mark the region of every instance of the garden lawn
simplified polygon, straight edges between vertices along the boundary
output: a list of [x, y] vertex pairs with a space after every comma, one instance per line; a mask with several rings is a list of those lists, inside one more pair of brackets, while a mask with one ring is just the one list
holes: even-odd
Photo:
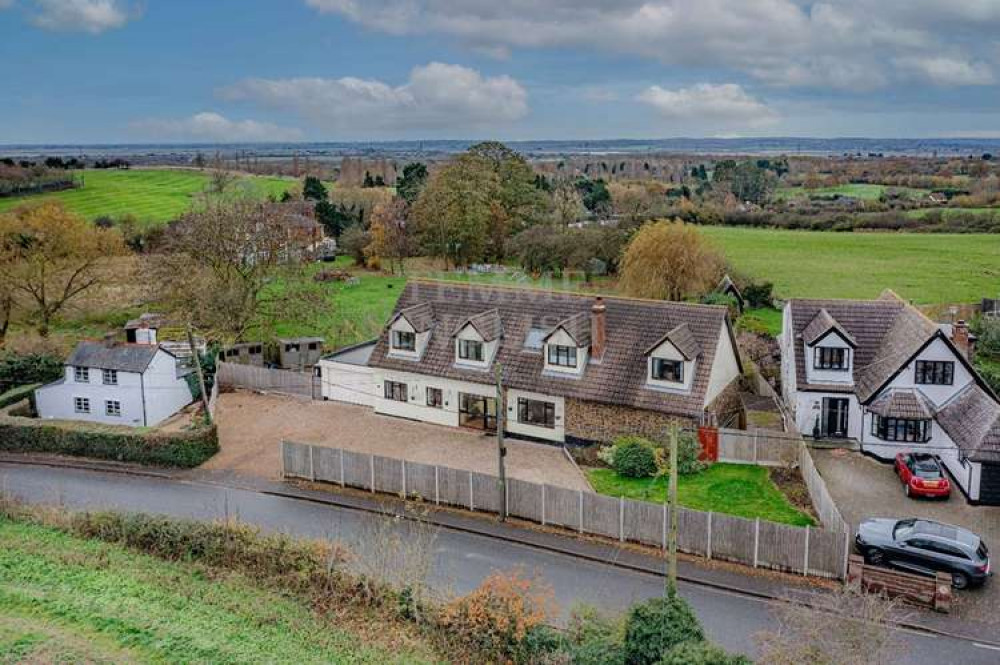
[[[680, 505], [691, 509], [723, 513], [751, 519], [756, 518], [798, 526], [814, 525], [812, 518], [796, 509], [770, 479], [767, 468], [758, 466], [721, 463], [715, 463], [700, 473], [679, 476], [678, 499]], [[606, 495], [660, 503], [665, 502], [667, 487], [666, 477], [638, 479], [621, 477], [613, 469], [593, 468], [586, 471], [587, 477], [595, 491]]]
[[776, 338], [781, 334], [783, 319], [783, 313], [781, 309], [767, 308], [758, 308], [754, 309], [747, 309], [738, 319], [736, 325], [738, 330], [744, 330], [751, 332], [768, 335]]
[[717, 245], [736, 269], [758, 280], [773, 281], [778, 298], [875, 298], [886, 288], [892, 288], [902, 297], [919, 304], [977, 302], [986, 294], [995, 292], [1000, 279], [1000, 234], [937, 234], [853, 232], [847, 233], [723, 227], [701, 227], [702, 233]]
[[[187, 211], [197, 196], [203, 193], [209, 185], [210, 175], [208, 171], [152, 169], [131, 169], [127, 170], [87, 170], [78, 173], [84, 180], [84, 187], [43, 194], [0, 199], [0, 212], [23, 205], [44, 201], [59, 201], [71, 211], [92, 220], [101, 216], [117, 218], [130, 214], [143, 224], [155, 224], [171, 220]], [[277, 196], [291, 187], [295, 181], [277, 177], [246, 176], [239, 179], [234, 187], [246, 187], [262, 198], [270, 194]]]
[[296, 599], [262, 588], [248, 578], [182, 563], [167, 562], [110, 544], [73, 537], [59, 531], [0, 519], [0, 662], [56, 662], [367, 663], [380, 664], [436, 661], [429, 646], [385, 646], [337, 624], [333, 618], [322, 618]]
[[800, 186], [779, 188], [774, 192], [774, 197], [779, 200], [786, 200], [794, 198], [807, 198], [811, 196], [829, 196], [838, 195], [851, 197], [864, 200], [878, 200], [887, 189], [892, 189], [912, 197], [922, 196], [928, 194], [930, 190], [905, 187], [893, 187], [879, 184], [859, 183], [852, 183], [837, 186], [809, 189]]

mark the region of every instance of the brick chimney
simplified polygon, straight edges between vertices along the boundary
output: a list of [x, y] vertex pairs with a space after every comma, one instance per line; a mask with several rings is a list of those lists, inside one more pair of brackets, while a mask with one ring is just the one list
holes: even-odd
[[599, 296], [595, 298], [591, 311], [591, 356], [596, 360], [602, 360], [606, 346], [606, 307], [602, 298]]
[[968, 325], [965, 320], [959, 319], [952, 327], [952, 341], [958, 349], [967, 359], [971, 361], [974, 349], [972, 338], [970, 334]]
[[116, 333], [111, 332], [104, 334], [103, 343], [105, 347], [112, 348], [117, 345], [117, 337]]

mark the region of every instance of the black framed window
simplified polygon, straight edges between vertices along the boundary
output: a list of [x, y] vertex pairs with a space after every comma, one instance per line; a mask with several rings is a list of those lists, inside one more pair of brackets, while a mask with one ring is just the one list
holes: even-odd
[[407, 391], [407, 385], [404, 383], [385, 380], [384, 383], [384, 395], [385, 399], [403, 402], [406, 402], [408, 398]]
[[481, 362], [484, 360], [484, 354], [483, 343], [475, 340], [458, 339], [458, 355], [460, 359]]
[[414, 332], [400, 331], [393, 331], [392, 338], [392, 348], [396, 350], [409, 351], [415, 351], [416, 341], [416, 336]]
[[678, 383], [683, 383], [683, 362], [678, 360], [674, 360], [659, 358], [653, 358], [651, 366], [651, 378], [655, 380], [666, 381]]
[[572, 346], [554, 345], [549, 343], [548, 348], [548, 363], [552, 365], [575, 368], [577, 365], [577, 348]]
[[915, 443], [923, 443], [929, 441], [931, 434], [930, 420], [918, 419], [908, 419], [884, 417], [873, 414], [872, 425], [872, 434], [878, 438], [887, 441]]
[[533, 400], [525, 398], [518, 398], [518, 421], [521, 423], [550, 428], [555, 428], [555, 407], [554, 403], [538, 400]]
[[918, 384], [941, 385], [953, 385], [954, 379], [954, 361], [931, 361], [917, 360], [915, 368], [915, 382]]
[[439, 388], [428, 387], [426, 390], [426, 403], [428, 407], [439, 408], [443, 408], [443, 391]]
[[844, 348], [822, 347], [818, 347], [814, 349], [814, 369], [829, 370], [846, 370], [848, 367], [848, 350]]

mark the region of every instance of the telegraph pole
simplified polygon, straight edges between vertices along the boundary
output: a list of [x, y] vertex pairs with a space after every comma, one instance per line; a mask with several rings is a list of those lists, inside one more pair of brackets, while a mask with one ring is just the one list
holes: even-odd
[[667, 553], [668, 557], [667, 596], [671, 598], [675, 597], [677, 592], [677, 556], [678, 522], [677, 491], [678, 473], [677, 469], [679, 428], [676, 421], [672, 421], [669, 428], [669, 481], [668, 494], [670, 525], [669, 523]]
[[209, 397], [206, 392], [206, 388], [203, 370], [200, 357], [194, 341], [191, 323], [188, 321], [186, 328], [187, 340], [191, 352], [199, 383], [201, 395], [201, 400], [204, 408], [205, 418], [210, 425], [213, 420], [212, 415], [209, 409]]
[[498, 455], [498, 467], [501, 498], [500, 505], [500, 521], [507, 521], [507, 488], [505, 462], [506, 450], [504, 439], [504, 421], [505, 409], [502, 385], [502, 366], [498, 361], [495, 365], [496, 399], [496, 420]]

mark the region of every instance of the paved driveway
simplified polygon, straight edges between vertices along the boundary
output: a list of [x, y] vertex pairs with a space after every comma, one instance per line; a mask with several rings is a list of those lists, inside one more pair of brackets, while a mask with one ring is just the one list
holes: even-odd
[[[855, 452], [822, 450], [812, 450], [813, 458], [843, 516], [855, 529], [860, 521], [868, 517], [916, 517], [930, 519], [965, 527], [981, 535], [990, 547], [995, 569], [1000, 565], [1000, 507], [976, 506], [969, 505], [959, 490], [955, 489], [947, 501], [907, 498], [892, 466]], [[987, 620], [1000, 624], [1000, 578], [995, 577], [981, 590], [960, 593], [959, 613], [978, 620]]]
[[[489, 473], [497, 473], [496, 436], [374, 414], [371, 408], [333, 402], [313, 401], [244, 392], [220, 394], [216, 413], [221, 451], [204, 465], [204, 469], [245, 473], [276, 479], [280, 473], [279, 448], [282, 439], [333, 447], [419, 462]], [[519, 479], [576, 489], [591, 490], [585, 478], [559, 447], [508, 439], [507, 469], [510, 476]]]

